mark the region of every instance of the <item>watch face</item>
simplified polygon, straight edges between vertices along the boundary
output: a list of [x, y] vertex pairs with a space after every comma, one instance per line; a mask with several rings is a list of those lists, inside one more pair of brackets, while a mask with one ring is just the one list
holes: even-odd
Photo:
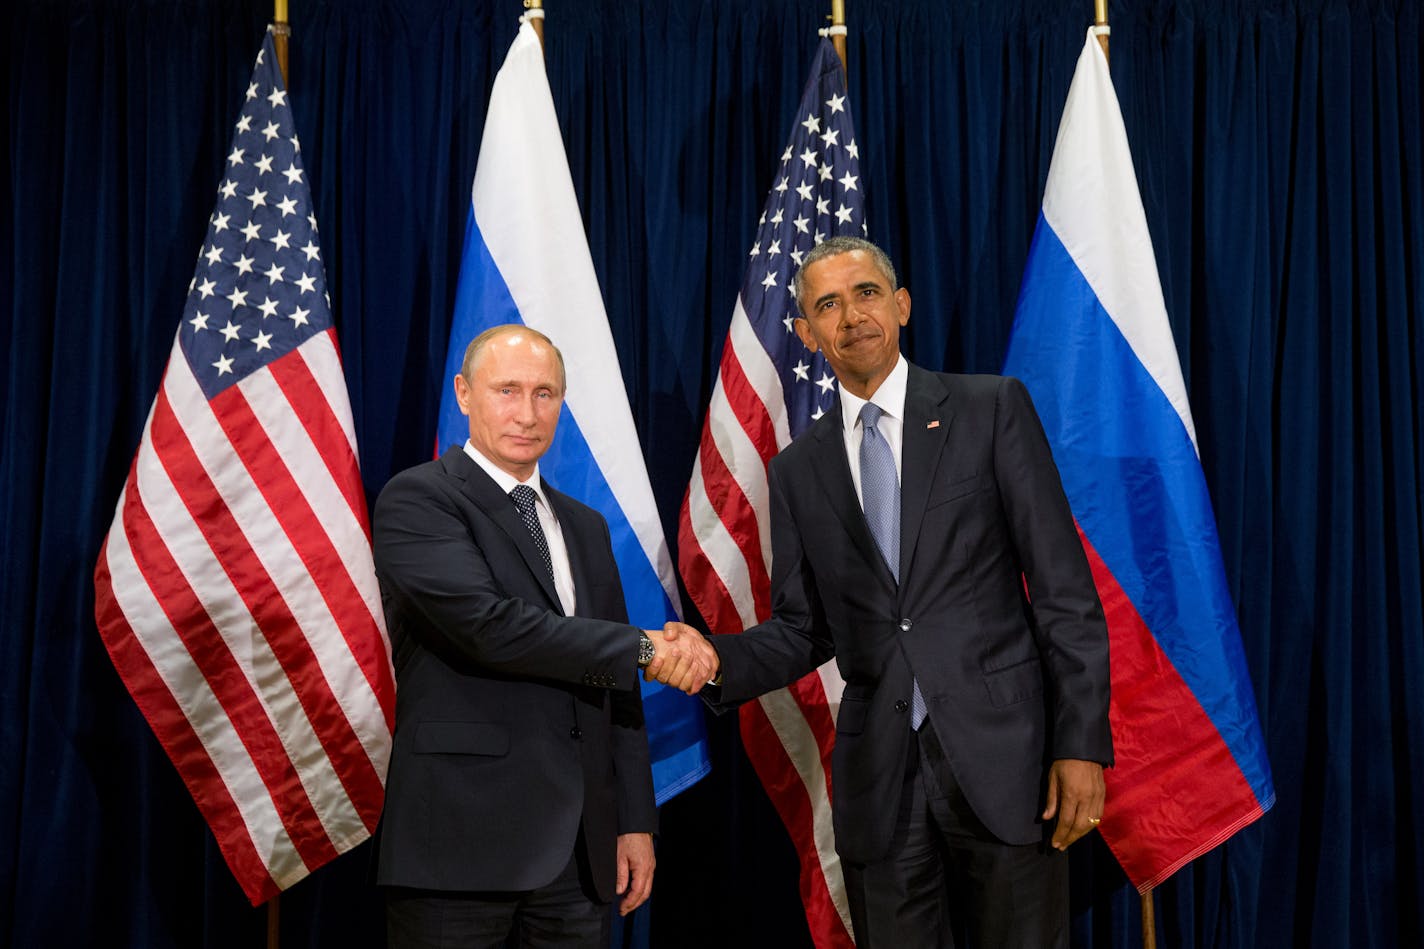
[[651, 662], [655, 655], [655, 645], [644, 633], [640, 638], [638, 657], [638, 666], [645, 667]]

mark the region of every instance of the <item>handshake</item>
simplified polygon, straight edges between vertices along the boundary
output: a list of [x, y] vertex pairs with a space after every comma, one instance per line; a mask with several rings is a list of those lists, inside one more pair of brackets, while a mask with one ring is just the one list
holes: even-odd
[[721, 660], [710, 642], [689, 625], [678, 622], [668, 622], [662, 630], [646, 630], [646, 634], [654, 644], [654, 657], [644, 670], [646, 681], [658, 681], [692, 695], [718, 676]]

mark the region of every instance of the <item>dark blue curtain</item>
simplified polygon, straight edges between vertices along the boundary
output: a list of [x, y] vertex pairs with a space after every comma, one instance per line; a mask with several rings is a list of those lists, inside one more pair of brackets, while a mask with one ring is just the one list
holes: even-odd
[[[1424, 943], [1424, 514], [1424, 150], [1420, 12], [1414, 0], [1142, 0], [1112, 6], [1112, 64], [1181, 358], [1279, 793], [1276, 809], [1156, 892], [1160, 946], [1392, 946]], [[184, 789], [115, 675], [93, 625], [92, 567], [166, 359], [269, 5], [258, 0], [39, 0], [1, 13], [4, 87], [0, 367], [0, 938], [16, 946], [251, 946], [261, 942], [266, 914], [246, 905]], [[820, 0], [648, 0], [598, 3], [550, 2], [546, 62], [644, 453], [670, 541], [746, 252], [828, 4]], [[464, 220], [489, 89], [516, 27], [516, 0], [295, 0], [290, 89], [317, 210], [369, 494], [430, 451]], [[916, 302], [905, 348], [923, 366], [978, 372], [999, 368], [1062, 103], [1093, 5], [1052, 0], [851, 0], [850, 80], [873, 237], [891, 251]], [[711, 721], [714, 775], [665, 806], [649, 935], [652, 946], [806, 946], [792, 852], [725, 718]], [[363, 846], [283, 895], [283, 946], [381, 946], [382, 915]], [[1074, 849], [1074, 945], [1139, 946], [1139, 901], [1097, 841]]]

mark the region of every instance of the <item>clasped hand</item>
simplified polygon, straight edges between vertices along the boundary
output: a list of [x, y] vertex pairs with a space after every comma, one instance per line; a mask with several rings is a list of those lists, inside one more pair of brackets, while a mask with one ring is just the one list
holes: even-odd
[[719, 657], [712, 645], [694, 628], [683, 623], [669, 621], [663, 629], [645, 631], [655, 646], [654, 658], [644, 670], [645, 680], [658, 681], [692, 695], [717, 676], [720, 666]]

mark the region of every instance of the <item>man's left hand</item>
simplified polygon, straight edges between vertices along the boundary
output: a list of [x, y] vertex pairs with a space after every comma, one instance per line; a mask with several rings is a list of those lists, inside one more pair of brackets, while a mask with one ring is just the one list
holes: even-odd
[[617, 839], [617, 866], [616, 891], [623, 896], [619, 906], [619, 915], [626, 916], [645, 902], [650, 895], [655, 864], [653, 841], [651, 833], [630, 833], [620, 835]]
[[1102, 766], [1095, 762], [1077, 759], [1056, 759], [1051, 765], [1048, 782], [1046, 807], [1042, 815], [1044, 820], [1058, 819], [1051, 843], [1055, 849], [1063, 850], [1097, 826], [1103, 817], [1105, 798], [1105, 785]]

